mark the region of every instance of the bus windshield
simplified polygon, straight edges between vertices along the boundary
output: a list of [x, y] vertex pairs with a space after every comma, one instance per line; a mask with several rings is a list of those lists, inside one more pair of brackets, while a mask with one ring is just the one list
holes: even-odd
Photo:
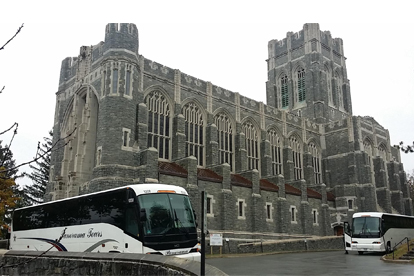
[[194, 217], [189, 198], [185, 195], [166, 193], [159, 193], [155, 194], [149, 194], [139, 195], [138, 198], [141, 210], [145, 209], [146, 218], [143, 224], [143, 232], [145, 236], [173, 234], [185, 234], [196, 233], [196, 226]]
[[358, 217], [353, 219], [352, 232], [352, 236], [356, 238], [379, 238], [380, 236], [380, 218], [376, 217]]

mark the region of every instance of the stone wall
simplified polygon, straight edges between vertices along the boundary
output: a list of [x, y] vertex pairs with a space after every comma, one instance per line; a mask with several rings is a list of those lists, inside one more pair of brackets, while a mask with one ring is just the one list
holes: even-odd
[[[58, 252], [49, 252], [43, 255], [39, 252], [27, 251], [8, 251], [4, 255], [0, 254], [0, 275], [100, 275], [172, 275], [176, 276], [181, 275], [200, 275], [200, 263], [179, 258], [154, 255], [123, 253], [90, 253]], [[227, 275], [220, 270], [212, 266], [206, 264], [206, 275]]]
[[263, 253], [276, 252], [287, 251], [291, 252], [306, 251], [333, 250], [339, 250], [344, 249], [343, 238], [341, 235], [340, 237], [334, 236], [328, 236], [326, 237], [309, 238], [297, 239], [284, 240], [274, 241], [254, 242], [239, 244], [238, 247], [238, 253]]

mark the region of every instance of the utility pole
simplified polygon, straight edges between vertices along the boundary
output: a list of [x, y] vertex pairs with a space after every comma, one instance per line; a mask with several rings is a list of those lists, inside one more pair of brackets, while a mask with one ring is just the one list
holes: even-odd
[[201, 276], [205, 276], [205, 248], [206, 250], [205, 243], [205, 237], [207, 232], [207, 228], [206, 207], [207, 200], [206, 199], [207, 196], [205, 191], [202, 191], [201, 194], [201, 269], [200, 274]]

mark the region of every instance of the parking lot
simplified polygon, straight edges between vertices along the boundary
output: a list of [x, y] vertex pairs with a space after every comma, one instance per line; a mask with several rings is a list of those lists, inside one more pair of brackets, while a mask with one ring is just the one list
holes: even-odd
[[393, 275], [397, 276], [408, 275], [414, 275], [414, 266], [402, 264], [388, 263], [381, 261], [382, 254], [369, 254], [359, 255], [356, 253], [344, 254], [344, 251], [331, 251], [327, 252], [295, 253], [286, 253], [260, 256], [254, 255], [242, 257], [222, 258], [211, 258], [206, 260], [207, 263], [220, 269], [229, 275], [337, 275], [370, 275], [374, 276], [385, 275]]

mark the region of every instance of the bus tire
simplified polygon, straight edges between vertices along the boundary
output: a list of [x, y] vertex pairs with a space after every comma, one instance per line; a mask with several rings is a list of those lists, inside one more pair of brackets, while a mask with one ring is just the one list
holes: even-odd
[[388, 254], [392, 252], [391, 245], [389, 241], [386, 246], [386, 254]]
[[362, 251], [358, 251], [359, 256], [360, 255], [363, 255], [364, 252]]

